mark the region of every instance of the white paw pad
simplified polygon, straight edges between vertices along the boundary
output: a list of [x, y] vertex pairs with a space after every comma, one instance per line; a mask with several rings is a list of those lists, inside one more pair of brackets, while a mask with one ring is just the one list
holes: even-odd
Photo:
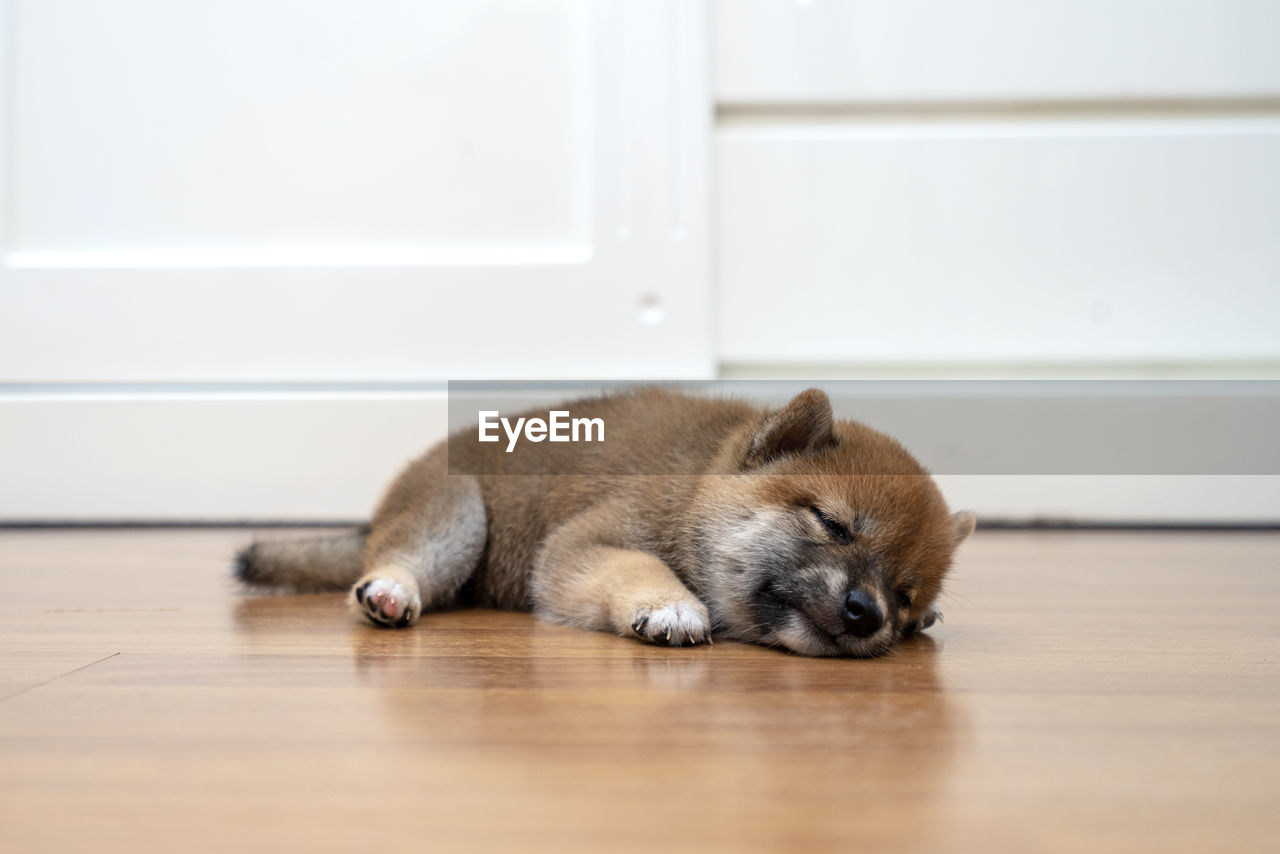
[[711, 637], [711, 626], [708, 612], [702, 604], [691, 602], [674, 602], [651, 607], [642, 607], [637, 610], [632, 622], [632, 629], [639, 637], [654, 643], [675, 646], [680, 646], [708, 642]]
[[354, 597], [362, 613], [373, 622], [381, 626], [406, 627], [415, 623], [421, 611], [421, 603], [418, 594], [407, 590], [403, 585], [391, 578], [382, 577], [361, 583], [354, 589]]

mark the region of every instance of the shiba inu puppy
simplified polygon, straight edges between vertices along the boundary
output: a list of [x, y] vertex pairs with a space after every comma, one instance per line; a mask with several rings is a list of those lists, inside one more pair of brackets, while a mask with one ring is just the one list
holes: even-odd
[[235, 574], [247, 584], [309, 590], [348, 588], [352, 611], [380, 626], [411, 627], [427, 611], [467, 604], [526, 610], [553, 621], [676, 646], [710, 641], [712, 634], [815, 656], [873, 656], [885, 653], [898, 640], [935, 622], [933, 605], [957, 546], [975, 527], [972, 513], [950, 513], [933, 480], [896, 441], [859, 423], [834, 419], [828, 396], [816, 389], [805, 390], [780, 409], [764, 410], [741, 402], [697, 398], [658, 388], [566, 403], [564, 409], [607, 425], [604, 441], [576, 445], [546, 443], [515, 450], [504, 442], [478, 441], [475, 433], [456, 433], [410, 464], [389, 487], [366, 530], [313, 540], [256, 543], [239, 553]]

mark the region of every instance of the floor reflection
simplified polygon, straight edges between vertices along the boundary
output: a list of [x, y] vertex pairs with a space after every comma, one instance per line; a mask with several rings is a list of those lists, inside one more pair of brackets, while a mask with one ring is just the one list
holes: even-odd
[[[869, 843], [878, 836], [874, 804], [892, 799], [898, 823], [909, 816], [912, 828], [882, 828], [901, 843], [904, 832], [920, 840], [927, 838], [966, 726], [939, 678], [940, 647], [926, 635], [911, 640], [890, 656], [874, 660], [818, 660], [728, 643], [689, 649], [661, 649], [606, 635], [548, 625], [521, 615], [472, 614], [430, 618], [418, 632], [352, 631], [354, 665], [362, 683], [376, 690], [388, 724], [425, 757], [500, 757], [519, 798], [557, 797], [561, 803], [610, 791], [618, 798], [646, 798], [654, 810], [692, 822], [730, 822], [745, 809], [814, 812], [809, 828], [818, 835], [842, 833], [838, 827], [856, 812], [862, 824], [854, 836]], [[789, 837], [772, 841], [783, 847], [805, 841]]]
[[963, 789], [949, 783], [971, 726], [939, 673], [946, 656], [928, 635], [913, 639], [889, 656], [873, 660], [812, 659], [727, 642], [687, 649], [667, 649], [545, 623], [527, 615], [469, 610], [430, 615], [412, 631], [383, 630], [352, 620], [337, 595], [242, 597], [232, 612], [235, 634], [251, 662], [276, 681], [308, 690], [291, 714], [299, 731], [341, 735], [373, 767], [403, 767], [406, 796], [432, 805], [433, 814], [456, 812], [475, 818], [500, 808], [502, 815], [483, 831], [507, 838], [553, 825], [625, 838], [641, 848], [654, 823], [730, 845], [786, 851], [831, 849], [933, 846], [950, 794]]

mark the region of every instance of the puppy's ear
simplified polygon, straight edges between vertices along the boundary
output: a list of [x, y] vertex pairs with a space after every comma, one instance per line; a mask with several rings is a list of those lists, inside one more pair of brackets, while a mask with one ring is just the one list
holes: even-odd
[[951, 517], [952, 533], [953, 544], [958, 545], [972, 533], [976, 525], [976, 517], [974, 513], [967, 511], [955, 512]]
[[800, 393], [781, 409], [766, 416], [759, 426], [749, 445], [744, 463], [745, 468], [755, 467], [781, 455], [820, 448], [834, 442], [833, 415], [829, 399], [825, 393], [817, 389], [809, 389]]

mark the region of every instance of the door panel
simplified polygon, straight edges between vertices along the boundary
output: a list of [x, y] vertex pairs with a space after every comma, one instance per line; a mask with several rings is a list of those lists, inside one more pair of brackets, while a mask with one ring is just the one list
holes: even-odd
[[718, 339], [722, 360], [731, 364], [1071, 364], [1280, 359], [1280, 242], [1280, 120], [1242, 119], [1100, 120], [787, 124], [739, 122], [718, 131], [717, 234]]
[[564, 0], [320, 3], [297, 0], [149, 3], [131, 0], [34, 0], [8, 3], [3, 149], [3, 260], [0, 266], [0, 382], [226, 382], [437, 379], [494, 376], [707, 376], [713, 371], [706, 220], [708, 103], [705, 14], [701, 4]]
[[1280, 95], [1280, 51], [1276, 51], [1274, 34], [1280, 30], [1280, 6], [1271, 0], [968, 0], [962, 3], [928, 0], [718, 0], [716, 97], [722, 105], [779, 104], [1003, 102], [1237, 98], [1274, 98]]

